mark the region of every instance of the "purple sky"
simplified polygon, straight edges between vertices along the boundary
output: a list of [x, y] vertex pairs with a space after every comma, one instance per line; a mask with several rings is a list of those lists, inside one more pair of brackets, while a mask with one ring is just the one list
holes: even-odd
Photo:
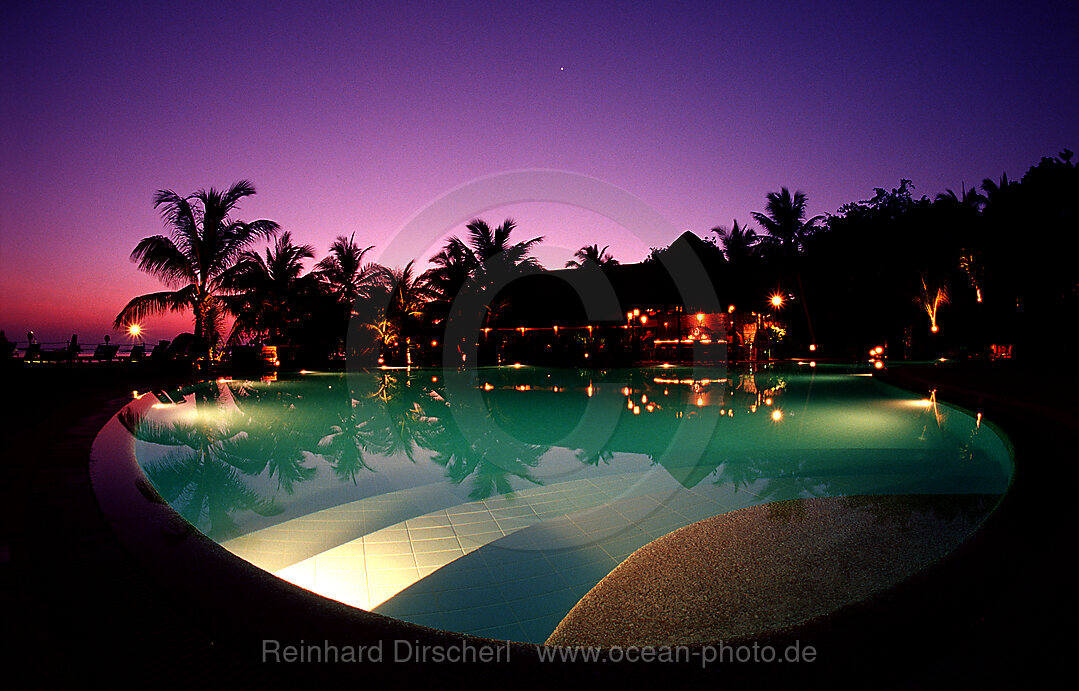
[[[455, 9], [380, 3], [360, 9], [348, 5], [179, 3], [4, 3], [0, 79], [0, 328], [21, 341], [32, 327], [40, 340], [99, 340], [129, 297], [161, 288], [127, 260], [138, 240], [163, 228], [150, 200], [158, 187], [185, 193], [250, 177], [259, 193], [241, 206], [241, 219], [272, 218], [323, 254], [335, 235], [353, 233], [365, 244], [383, 245], [414, 213], [447, 191], [474, 178], [512, 169], [552, 168], [594, 176], [629, 191], [663, 214], [676, 229], [707, 230], [762, 209], [765, 193], [786, 185], [808, 193], [810, 214], [826, 213], [911, 177], [918, 193], [932, 194], [1006, 172], [1015, 179], [1043, 156], [1079, 146], [1078, 3], [1054, 3], [818, 3], [705, 3], [636, 10], [633, 3], [468, 3]], [[624, 261], [635, 261], [672, 238], [638, 238], [590, 212], [548, 204], [519, 204], [483, 214], [493, 224], [512, 212], [523, 238], [544, 235], [552, 246], [539, 254], [548, 266], [561, 266], [581, 244], [599, 242]], [[170, 318], [149, 321], [147, 339], [170, 338], [191, 320]]]

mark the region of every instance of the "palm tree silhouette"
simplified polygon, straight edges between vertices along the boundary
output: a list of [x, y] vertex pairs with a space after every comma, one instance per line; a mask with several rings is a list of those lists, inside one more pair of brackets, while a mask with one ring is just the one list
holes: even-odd
[[[753, 217], [769, 235], [760, 242], [777, 250], [781, 264], [788, 268], [793, 268], [807, 238], [815, 232], [817, 225], [825, 216], [819, 215], [805, 220], [807, 199], [803, 192], [797, 191], [792, 195], [787, 187], [783, 187], [779, 193], [767, 193], [766, 213], [754, 212]], [[805, 314], [807, 327], [811, 343], [816, 342], [806, 300], [800, 272], [795, 268], [794, 273], [798, 287], [800, 300]]]
[[407, 349], [411, 338], [416, 332], [421, 319], [428, 311], [427, 304], [437, 295], [427, 282], [426, 274], [416, 276], [413, 259], [402, 269], [388, 270], [388, 278], [377, 287], [377, 295], [373, 296], [372, 302], [380, 306], [370, 325], [375, 331], [384, 348], [400, 360], [408, 361]]
[[986, 197], [981, 194], [974, 187], [967, 189], [964, 184], [959, 195], [953, 189], [948, 189], [943, 193], [939, 193], [936, 198], [937, 202], [968, 212], [976, 213], [980, 211], [986, 202]]
[[470, 233], [471, 244], [476, 260], [481, 266], [494, 264], [503, 267], [539, 267], [538, 260], [529, 256], [534, 246], [543, 240], [542, 236], [518, 243], [510, 244], [509, 239], [512, 232], [516, 227], [516, 223], [511, 219], [506, 219], [503, 224], [493, 229], [482, 219], [475, 219], [466, 226]]
[[183, 198], [172, 190], [159, 190], [154, 196], [154, 208], [161, 208], [162, 217], [169, 229], [169, 235], [154, 235], [141, 240], [130, 255], [140, 269], [157, 278], [172, 289], [133, 298], [115, 318], [113, 326], [118, 329], [137, 322], [145, 317], [170, 311], [182, 312], [191, 309], [194, 314], [194, 334], [201, 356], [208, 354], [211, 336], [217, 336], [224, 319], [220, 279], [243, 252], [257, 241], [274, 236], [279, 230], [279, 224], [268, 220], [246, 222], [232, 219], [231, 215], [240, 200], [256, 193], [252, 183], [242, 179], [223, 192], [210, 187]]
[[454, 299], [476, 270], [479, 264], [475, 254], [462, 240], [452, 236], [445, 246], [429, 260], [436, 266], [425, 273], [426, 281], [435, 294], [433, 307], [433, 311], [444, 316], [448, 313]]
[[584, 266], [587, 262], [591, 262], [601, 267], [615, 265], [619, 263], [611, 254], [607, 252], [609, 246], [605, 246], [601, 251], [597, 244], [582, 246], [573, 256], [577, 259], [566, 262], [566, 268], [579, 268]]
[[266, 338], [278, 344], [286, 340], [288, 328], [296, 321], [304, 295], [313, 292], [314, 283], [311, 277], [303, 276], [303, 260], [315, 257], [312, 245], [294, 245], [289, 231], [277, 237], [274, 247], [265, 249], [265, 257], [254, 251], [246, 251], [241, 254], [239, 261], [221, 275], [221, 286], [228, 294], [221, 299], [236, 318], [229, 340], [235, 342], [244, 337]]
[[762, 239], [755, 231], [746, 225], [740, 226], [735, 218], [732, 227], [717, 226], [711, 230], [717, 235], [722, 245], [725, 258], [733, 265], [743, 266], [750, 260], [756, 257], [759, 252], [759, 246]]
[[753, 217], [769, 235], [760, 241], [774, 246], [784, 254], [790, 256], [798, 253], [807, 237], [813, 233], [824, 216], [820, 215], [805, 220], [807, 197], [803, 192], [797, 191], [792, 195], [787, 187], [783, 187], [779, 193], [768, 193], [765, 213], [753, 212]]
[[318, 279], [323, 285], [326, 291], [339, 302], [350, 306], [357, 299], [370, 297], [378, 285], [385, 281], [387, 273], [384, 267], [374, 263], [364, 263], [364, 256], [375, 247], [371, 246], [362, 249], [355, 243], [354, 234], [350, 237], [338, 236], [329, 248], [329, 254], [315, 265], [315, 271]]

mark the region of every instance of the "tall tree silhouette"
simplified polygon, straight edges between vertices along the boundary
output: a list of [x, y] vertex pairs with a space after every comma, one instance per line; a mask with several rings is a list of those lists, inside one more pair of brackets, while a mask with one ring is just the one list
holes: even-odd
[[172, 289], [133, 298], [114, 319], [114, 328], [121, 328], [154, 314], [192, 310], [194, 314], [194, 334], [201, 356], [206, 356], [212, 341], [218, 336], [224, 316], [220, 281], [223, 275], [248, 248], [258, 241], [276, 235], [280, 226], [271, 220], [241, 221], [230, 217], [240, 200], [256, 193], [251, 181], [241, 180], [225, 190], [203, 189], [184, 197], [171, 190], [159, 190], [154, 197], [154, 207], [159, 209], [170, 234], [150, 236], [141, 240], [130, 255], [140, 268]]
[[315, 257], [312, 245], [294, 245], [289, 232], [284, 232], [277, 239], [273, 247], [266, 249], [264, 256], [254, 251], [244, 251], [236, 264], [222, 274], [221, 285], [228, 294], [222, 301], [236, 317], [229, 341], [234, 342], [246, 337], [265, 338], [277, 344], [287, 342], [289, 329], [300, 320], [305, 299], [312, 296], [315, 284], [313, 275], [303, 276], [303, 260]]
[[765, 212], [753, 212], [753, 217], [769, 235], [761, 240], [764, 244], [774, 246], [787, 256], [799, 253], [806, 238], [813, 233], [824, 216], [818, 215], [806, 220], [807, 197], [803, 192], [797, 191], [792, 195], [788, 188], [783, 187], [779, 193], [767, 193]]
[[619, 262], [608, 251], [609, 245], [599, 249], [597, 244], [583, 246], [573, 254], [576, 259], [568, 261], [565, 265], [567, 268], [582, 267], [589, 262], [601, 267], [606, 266], [617, 265]]

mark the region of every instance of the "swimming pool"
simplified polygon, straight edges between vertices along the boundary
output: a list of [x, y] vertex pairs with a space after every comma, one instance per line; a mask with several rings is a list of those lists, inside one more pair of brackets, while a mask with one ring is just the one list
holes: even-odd
[[231, 553], [287, 581], [340, 602], [434, 628], [522, 642], [543, 642], [579, 599], [633, 552], [663, 535], [699, 520], [748, 507], [795, 498], [873, 495], [999, 495], [1006, 491], [1012, 470], [1007, 441], [976, 415], [890, 387], [861, 372], [821, 367], [745, 371], [668, 367], [599, 371], [504, 367], [456, 373], [415, 369], [342, 374], [300, 374], [272, 381], [217, 380], [142, 396], [117, 415], [140, 467], [158, 493], [184, 518]]

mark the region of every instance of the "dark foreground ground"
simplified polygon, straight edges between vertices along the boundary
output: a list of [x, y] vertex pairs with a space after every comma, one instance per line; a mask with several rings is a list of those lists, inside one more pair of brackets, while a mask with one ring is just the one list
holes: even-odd
[[[922, 688], [1041, 686], [1070, 666], [1077, 641], [1074, 561], [1076, 473], [1072, 440], [1079, 414], [1071, 395], [1075, 379], [1049, 378], [1044, 369], [1003, 362], [889, 368], [879, 375], [891, 382], [979, 411], [1008, 434], [1015, 446], [1016, 468], [1012, 489], [976, 535], [941, 562], [879, 597], [758, 642], [778, 647], [813, 645], [817, 661], [797, 665], [716, 663], [701, 669], [699, 656], [688, 664], [542, 664], [530, 649], [516, 648], [510, 665], [262, 664], [257, 653], [263, 633], [231, 615], [219, 597], [196, 597], [166, 589], [116, 537], [100, 512], [88, 475], [89, 448], [97, 432], [133, 393], [177, 382], [175, 377], [125, 367], [63, 366], [2, 372], [6, 397], [15, 405], [0, 422], [0, 580], [4, 608], [3, 680], [38, 686], [77, 685], [267, 688], [386, 682], [402, 687], [502, 683], [535, 686], [557, 683], [591, 684], [611, 677], [632, 686], [691, 677], [714, 687], [798, 683], [803, 686]], [[283, 615], [296, 639], [321, 640], [322, 607], [313, 600], [291, 605]], [[268, 596], [266, 610], [285, 606]]]

